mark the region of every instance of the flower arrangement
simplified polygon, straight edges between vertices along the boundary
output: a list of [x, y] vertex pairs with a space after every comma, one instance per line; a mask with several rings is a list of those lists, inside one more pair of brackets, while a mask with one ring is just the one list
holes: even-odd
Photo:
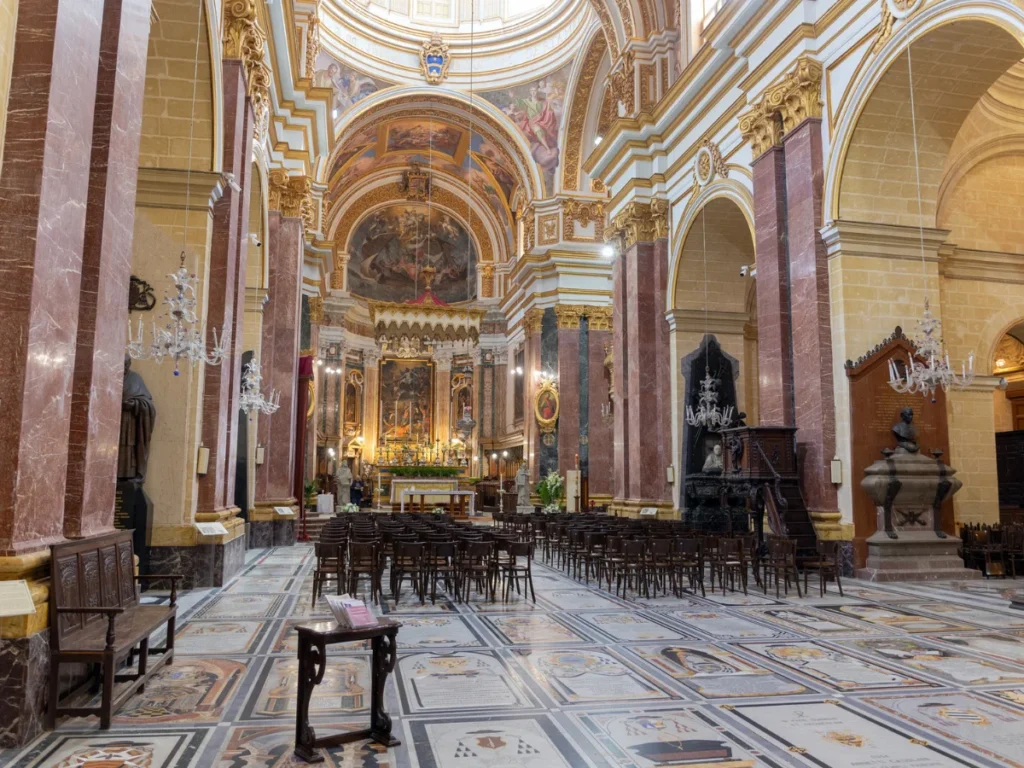
[[535, 488], [536, 493], [539, 495], [545, 512], [555, 511], [559, 511], [564, 494], [564, 480], [556, 471], [552, 470], [545, 476], [540, 481]]
[[349, 503], [342, 506], [342, 511], [347, 514], [353, 514], [359, 512], [359, 507], [354, 503]]

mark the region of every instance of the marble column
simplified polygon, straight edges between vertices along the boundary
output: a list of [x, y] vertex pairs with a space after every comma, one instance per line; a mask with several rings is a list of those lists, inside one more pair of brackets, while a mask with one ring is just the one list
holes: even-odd
[[801, 473], [801, 488], [805, 502], [813, 517], [821, 519], [823, 515], [839, 519], [836, 489], [831, 482], [829, 464], [836, 451], [829, 285], [826, 249], [821, 237], [823, 174], [820, 118], [808, 118], [786, 132], [785, 141], [786, 200], [793, 344], [793, 378], [797, 443]]
[[0, 335], [0, 400], [0, 432], [4, 437], [4, 463], [7, 469], [0, 478], [0, 556], [12, 556], [44, 547], [63, 538], [63, 504], [67, 472], [72, 389], [91, 156], [96, 89], [104, 3], [100, 0], [44, 0], [19, 4], [0, 183], [0, 315], [4, 332]]
[[507, 431], [507, 394], [509, 385], [508, 356], [507, 348], [494, 351], [494, 387], [493, 400], [494, 406], [492, 410], [493, 416], [493, 434], [496, 439], [502, 439]]
[[613, 422], [606, 419], [602, 413], [602, 405], [609, 402], [610, 374], [605, 362], [613, 340], [611, 307], [589, 308], [588, 321], [588, 346], [587, 355], [589, 368], [588, 379], [588, 460], [590, 496], [598, 505], [611, 502], [614, 489], [613, 483], [614, 451], [614, 433]]
[[223, 63], [224, 126], [223, 147], [223, 170], [233, 175], [240, 189], [226, 188], [223, 195], [214, 207], [214, 213], [208, 286], [207, 327], [220, 328], [228, 340], [227, 353], [221, 365], [205, 365], [202, 410], [202, 441], [210, 453], [208, 472], [199, 478], [196, 521], [227, 521], [240, 511], [234, 506], [234, 488], [238, 422], [238, 399], [240, 389], [246, 258], [253, 128], [252, 112], [247, 95], [243, 61], [228, 58]]
[[612, 343], [613, 365], [611, 386], [614, 416], [612, 453], [613, 463], [613, 493], [615, 499], [627, 499], [629, 492], [630, 476], [629, 453], [629, 420], [630, 416], [627, 367], [629, 323], [629, 314], [627, 310], [627, 286], [625, 257], [620, 254], [613, 266], [613, 324]]
[[447, 443], [451, 436], [450, 425], [451, 411], [451, 371], [453, 354], [451, 350], [436, 350], [434, 353], [435, 369], [434, 400], [434, 439], [443, 443]]
[[539, 308], [533, 308], [527, 312], [525, 317], [524, 372], [524, 402], [523, 406], [524, 452], [524, 457], [529, 465], [531, 482], [536, 483], [540, 478], [540, 437], [534, 410], [534, 402], [538, 387], [541, 369], [541, 329], [543, 310]]
[[[556, 378], [556, 385], [561, 385], [557, 380], [559, 373], [559, 337], [557, 317], [553, 308], [546, 308], [543, 312], [541, 323], [539, 359], [538, 369], [540, 373], [538, 384], [547, 378]], [[537, 457], [540, 475], [546, 475], [550, 472], [559, 470], [558, 430], [556, 426], [553, 432], [540, 433]], [[562, 394], [559, 389], [559, 397], [561, 400]]]
[[557, 322], [557, 364], [560, 409], [557, 427], [558, 443], [558, 469], [561, 475], [575, 468], [575, 460], [581, 449], [580, 386], [580, 365], [581, 307], [574, 305], [560, 305], [555, 307]]
[[793, 381], [789, 266], [786, 239], [786, 158], [782, 146], [772, 146], [759, 156], [752, 165], [757, 266], [756, 277], [759, 387], [758, 394], [760, 421], [762, 425], [791, 426], [795, 425]]
[[[615, 276], [619, 282], [615, 288], [615, 320], [625, 326], [624, 340], [616, 326], [616, 382], [625, 387], [624, 413], [618, 419], [626, 439], [621, 458], [616, 461], [616, 511], [620, 514], [634, 515], [643, 507], [656, 507], [666, 515], [672, 511], [671, 488], [666, 479], [666, 468], [671, 465], [671, 430], [665, 427], [671, 420], [669, 334], [664, 312], [668, 264], [667, 225], [667, 202], [656, 200], [649, 203], [630, 202], [613, 219], [610, 236], [617, 242], [620, 255]], [[621, 486], [625, 495], [619, 496]]]
[[379, 408], [379, 384], [381, 353], [377, 348], [363, 351], [363, 374], [364, 378], [362, 420], [364, 441], [363, 456], [364, 460], [370, 463], [375, 463], [379, 436], [380, 413]]
[[104, 5], [83, 255], [68, 453], [63, 530], [65, 537], [78, 538], [101, 533], [112, 529], [119, 435], [128, 285], [131, 269], [137, 170], [150, 19], [150, 0], [110, 0]]
[[302, 501], [294, 496], [295, 452], [297, 448], [295, 431], [297, 404], [301, 282], [304, 244], [302, 219], [285, 216], [273, 209], [269, 214], [268, 259], [268, 300], [264, 308], [262, 348], [262, 369], [266, 389], [280, 392], [280, 409], [273, 415], [261, 414], [259, 418], [259, 437], [264, 450], [264, 462], [256, 471], [256, 507], [251, 518], [251, 524], [256, 531], [281, 518], [273, 507], [295, 507]]

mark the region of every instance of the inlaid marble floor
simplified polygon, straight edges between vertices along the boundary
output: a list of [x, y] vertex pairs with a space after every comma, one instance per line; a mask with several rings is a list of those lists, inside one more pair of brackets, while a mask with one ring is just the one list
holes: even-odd
[[[1005, 593], [1017, 583], [1002, 581], [883, 587], [848, 580], [843, 599], [835, 591], [806, 598], [735, 594], [624, 600], [538, 564], [535, 569], [536, 602], [486, 603], [476, 594], [468, 604], [418, 602], [406, 596], [379, 609], [402, 620], [399, 664], [389, 682], [388, 707], [403, 745], [388, 752], [364, 743], [325, 753], [327, 766], [354, 768], [652, 768], [656, 766], [942, 768], [954, 766], [1024, 766], [1024, 614], [1010, 611]], [[160, 768], [283, 766], [300, 764], [292, 755], [296, 694], [295, 623], [329, 614], [323, 601], [311, 607], [312, 548], [301, 546], [250, 553], [244, 572], [223, 589], [189, 593], [182, 597], [176, 661], [118, 713], [111, 731], [98, 732], [95, 720], [68, 719], [21, 752], [0, 753], [0, 764], [18, 768], [91, 765]], [[332, 648], [328, 671], [311, 704], [318, 733], [362, 727], [368, 718], [369, 648], [357, 644]]]

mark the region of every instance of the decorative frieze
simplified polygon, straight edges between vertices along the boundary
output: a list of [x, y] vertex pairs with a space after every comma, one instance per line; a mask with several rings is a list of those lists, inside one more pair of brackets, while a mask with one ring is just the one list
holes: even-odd
[[480, 266], [481, 276], [481, 293], [484, 298], [490, 298], [494, 297], [494, 286], [495, 268], [493, 264], [483, 264]]

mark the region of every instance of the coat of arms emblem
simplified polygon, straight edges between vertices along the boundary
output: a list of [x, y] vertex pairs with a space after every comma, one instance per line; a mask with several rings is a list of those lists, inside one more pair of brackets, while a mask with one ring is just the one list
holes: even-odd
[[439, 84], [447, 78], [450, 62], [449, 45], [442, 40], [439, 34], [434, 33], [429, 41], [424, 42], [420, 55], [424, 75], [427, 82], [434, 85]]

